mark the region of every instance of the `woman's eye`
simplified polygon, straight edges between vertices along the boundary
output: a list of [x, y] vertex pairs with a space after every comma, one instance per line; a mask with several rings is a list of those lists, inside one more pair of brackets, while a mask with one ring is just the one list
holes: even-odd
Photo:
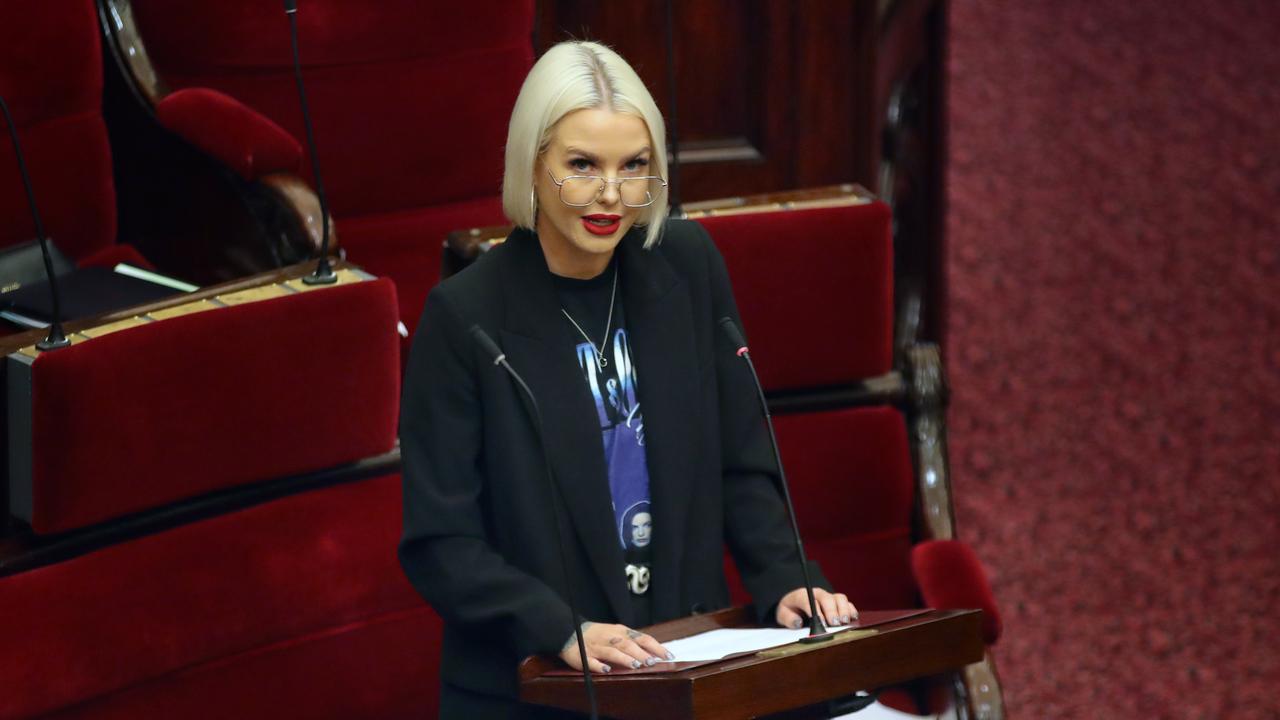
[[580, 158], [569, 160], [569, 164], [572, 169], [578, 172], [586, 172], [590, 170], [591, 164], [588, 160]]
[[624, 170], [631, 173], [637, 173], [643, 170], [648, 164], [648, 159], [638, 158], [630, 161], [624, 166]]

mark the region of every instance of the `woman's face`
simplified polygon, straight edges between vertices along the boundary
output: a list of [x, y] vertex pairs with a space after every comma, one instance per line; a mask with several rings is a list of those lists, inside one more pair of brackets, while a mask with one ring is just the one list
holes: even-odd
[[572, 207], [561, 202], [559, 187], [553, 179], [561, 180], [569, 176], [602, 176], [608, 179], [650, 175], [650, 137], [646, 123], [638, 116], [601, 109], [583, 109], [568, 114], [552, 127], [547, 148], [534, 165], [534, 180], [538, 206], [536, 229], [550, 269], [561, 276], [588, 278], [602, 273], [618, 243], [644, 210], [623, 205], [617, 184], [608, 183], [592, 203], [584, 207]]

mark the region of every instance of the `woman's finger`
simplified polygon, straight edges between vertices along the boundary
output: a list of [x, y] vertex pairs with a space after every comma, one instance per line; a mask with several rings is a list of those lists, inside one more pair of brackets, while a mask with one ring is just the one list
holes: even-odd
[[818, 610], [826, 625], [831, 626], [840, 625], [840, 617], [837, 608], [837, 603], [833, 595], [821, 589], [815, 589], [815, 600], [818, 606]]
[[842, 624], [849, 624], [857, 619], [857, 611], [855, 606], [850, 602], [845, 594], [838, 592], [835, 596], [837, 603], [837, 609]]
[[[596, 658], [589, 658], [589, 666], [592, 673], [608, 673], [612, 671], [612, 667], [608, 664]], [[574, 669], [582, 669], [579, 667]]]
[[631, 634], [634, 641], [643, 649], [651, 655], [661, 660], [671, 660], [675, 657], [654, 638], [647, 634], [632, 630], [629, 634]]
[[614, 647], [609, 647], [605, 646], [596, 650], [588, 650], [591, 655], [605, 663], [617, 668], [630, 668], [634, 669], [644, 667], [644, 662]]
[[642, 666], [654, 664], [659, 658], [655, 658], [653, 654], [643, 648], [634, 640], [629, 637], [624, 636], [622, 640], [614, 646]]
[[804, 621], [800, 614], [785, 603], [780, 603], [775, 614], [776, 620], [780, 626], [790, 628], [797, 629], [804, 626]]

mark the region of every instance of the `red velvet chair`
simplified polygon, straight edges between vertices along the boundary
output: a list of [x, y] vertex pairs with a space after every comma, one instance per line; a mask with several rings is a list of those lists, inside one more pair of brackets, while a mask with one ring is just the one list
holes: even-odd
[[[122, 261], [146, 267], [148, 263], [132, 246], [116, 244], [116, 212], [111, 152], [102, 115], [102, 70], [99, 32], [92, 0], [63, 3], [0, 3], [7, 21], [0, 27], [0, 90], [12, 112], [46, 230], [64, 254], [81, 266], [110, 266]], [[0, 249], [36, 239], [14, 151], [6, 128], [0, 131]]]
[[[503, 146], [510, 107], [532, 61], [532, 1], [499, 0], [453, 3], [394, 0], [372, 3], [349, 0], [303, 0], [298, 10], [300, 49], [323, 173], [344, 249], [355, 263], [397, 282], [403, 322], [414, 329], [428, 290], [439, 280], [439, 249], [448, 230], [501, 222], [500, 191]], [[299, 170], [310, 177], [301, 145], [305, 134], [291, 64], [288, 24], [280, 3], [240, 0], [205, 3], [175, 3], [164, 0], [100, 0], [107, 33], [137, 92], [164, 126], [251, 182], [272, 185], [283, 203], [304, 190], [280, 180]]]
[[[941, 361], [934, 345], [909, 345], [902, 357], [894, 358], [893, 266], [889, 207], [851, 190], [799, 196], [797, 201], [691, 212], [709, 231], [724, 255], [754, 358], [770, 401], [806, 548], [834, 584], [862, 609], [925, 607], [983, 609], [986, 643], [994, 644], [1000, 635], [1000, 616], [983, 569], [971, 549], [956, 538], [945, 452], [945, 386]], [[886, 690], [882, 699], [904, 710], [935, 712], [957, 699], [969, 717], [995, 718], [1004, 716], [999, 685], [990, 656], [951, 679]], [[730, 560], [725, 560], [737, 601], [747, 601]]]

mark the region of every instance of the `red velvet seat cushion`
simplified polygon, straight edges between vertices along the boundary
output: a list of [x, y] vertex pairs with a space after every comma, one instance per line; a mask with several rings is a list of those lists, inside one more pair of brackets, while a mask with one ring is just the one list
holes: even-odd
[[37, 533], [64, 531], [227, 487], [324, 468], [388, 451], [395, 444], [399, 377], [395, 290], [387, 279], [340, 286], [179, 317], [110, 334], [56, 352], [40, 354], [32, 366], [33, 508], [28, 521]]
[[[75, 261], [115, 241], [115, 202], [110, 150], [101, 114], [102, 72], [98, 23], [94, 0], [72, 0], [60, 3], [26, 3], [19, 14], [0, 24], [0, 94], [5, 97], [17, 126], [37, 200], [47, 231], [61, 250]], [[32, 239], [36, 236], [14, 154], [6, 129], [0, 142], [0, 248]]]
[[[905, 425], [899, 412], [884, 406], [776, 416], [775, 426], [807, 554], [820, 563], [829, 580], [858, 606], [869, 609], [918, 607], [920, 601], [910, 565], [911, 556], [914, 483]], [[735, 600], [748, 599], [735, 588]]]
[[725, 259], [753, 357], [766, 390], [811, 388], [839, 384], [881, 375], [891, 370], [893, 327], [892, 251], [889, 208], [881, 202], [866, 205], [720, 216], [700, 219], [716, 242]]
[[[400, 478], [391, 476], [304, 493], [110, 547], [50, 566], [0, 579], [0, 672], [6, 690], [0, 694], [0, 717], [25, 717], [85, 703], [83, 716], [100, 707], [117, 717], [394, 717], [412, 708], [426, 717], [437, 695], [438, 625], [398, 568], [395, 551], [400, 528]], [[328, 698], [335, 706], [307, 713]]]
[[164, 98], [155, 107], [157, 118], [162, 125], [216, 158], [246, 180], [255, 180], [274, 172], [298, 173], [302, 163], [302, 148], [298, 141], [269, 119], [225, 94], [205, 88], [177, 90]]

